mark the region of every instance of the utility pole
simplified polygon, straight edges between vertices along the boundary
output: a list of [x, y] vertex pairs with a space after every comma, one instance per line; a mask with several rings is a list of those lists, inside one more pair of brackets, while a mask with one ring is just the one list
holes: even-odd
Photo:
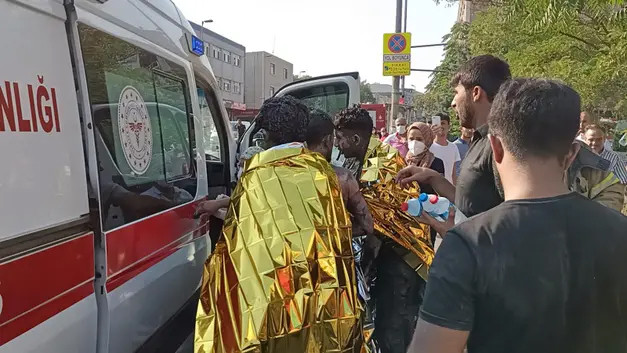
[[[399, 106], [398, 102], [399, 100], [400, 80], [400, 76], [393, 76], [393, 86], [391, 108], [391, 119], [394, 120], [398, 117]], [[396, 15], [395, 32], [399, 34], [402, 30], [402, 20], [403, 4], [403, 0], [396, 0]]]
[[[403, 27], [402, 32], [406, 33], [407, 32], [407, 28], [408, 4], [408, 0], [404, 0], [404, 4], [403, 17], [404, 17], [403, 22]], [[400, 92], [401, 90], [401, 96], [405, 95], [406, 76], [402, 76], [401, 80], [401, 87]]]

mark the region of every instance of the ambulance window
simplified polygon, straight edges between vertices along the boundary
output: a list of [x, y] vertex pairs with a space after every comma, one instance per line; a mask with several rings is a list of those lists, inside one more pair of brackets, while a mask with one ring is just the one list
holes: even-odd
[[166, 179], [169, 180], [189, 176], [191, 163], [190, 148], [190, 126], [194, 126], [188, 122], [188, 114], [185, 113], [186, 105], [185, 82], [179, 79], [171, 78], [155, 73], [155, 89], [161, 126], [161, 136], [165, 161], [166, 171]]
[[197, 82], [197, 89], [200, 108], [200, 116], [203, 126], [203, 132], [205, 144], [205, 154], [208, 161], [213, 162], [222, 162], [222, 150], [221, 146], [227, 142], [220, 140], [224, 137], [218, 131], [217, 125], [214, 117], [219, 116], [217, 113], [217, 105], [213, 103], [214, 101], [212, 92], [207, 84]]
[[180, 65], [105, 33], [79, 23], [79, 32], [95, 131], [97, 159], [99, 166], [99, 176], [103, 229], [109, 230], [193, 200], [197, 187], [194, 153], [196, 146], [191, 110], [190, 89], [185, 69]]
[[331, 83], [333, 84], [320, 85], [297, 91], [288, 93], [290, 95], [303, 101], [308, 106], [313, 109], [318, 109], [326, 112], [332, 116], [349, 105], [349, 88], [347, 84], [343, 83]]

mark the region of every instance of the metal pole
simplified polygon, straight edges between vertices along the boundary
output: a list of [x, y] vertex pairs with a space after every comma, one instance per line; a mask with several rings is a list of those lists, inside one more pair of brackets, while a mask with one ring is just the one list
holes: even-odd
[[[399, 109], [398, 104], [399, 96], [400, 76], [393, 76], [393, 86], [391, 108], [391, 120], [394, 121], [398, 116], [398, 111]], [[402, 20], [403, 0], [396, 0], [396, 11], [395, 32], [400, 33], [402, 30]]]
[[410, 69], [411, 71], [424, 72], [449, 72], [446, 70], [438, 70], [422, 69]]
[[439, 44], [435, 44], [419, 45], [414, 45], [410, 47], [412, 48], [422, 48], [429, 47], [444, 46], [447, 44], [445, 43], [437, 43]]
[[[403, 32], [407, 32], [407, 18], [408, 14], [407, 10], [408, 6], [408, 0], [404, 0], [404, 13], [403, 28]], [[401, 89], [401, 95], [404, 96], [405, 92], [405, 90], [406, 76], [402, 76]]]

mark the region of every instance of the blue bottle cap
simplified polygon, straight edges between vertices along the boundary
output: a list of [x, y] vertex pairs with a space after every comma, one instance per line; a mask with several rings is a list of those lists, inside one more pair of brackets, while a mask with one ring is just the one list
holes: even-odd
[[419, 196], [419, 201], [423, 202], [427, 200], [428, 198], [428, 194], [424, 193], [421, 193]]

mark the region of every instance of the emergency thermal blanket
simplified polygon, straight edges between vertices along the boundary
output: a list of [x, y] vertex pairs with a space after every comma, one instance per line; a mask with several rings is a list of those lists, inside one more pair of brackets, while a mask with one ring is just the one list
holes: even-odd
[[232, 196], [221, 237], [214, 252], [205, 265], [196, 322], [195, 341], [195, 353], [269, 352], [360, 352], [362, 348], [361, 309], [357, 296], [354, 259], [351, 247], [351, 222], [342, 200], [339, 182], [332, 168], [322, 156], [302, 148], [286, 148], [260, 152], [247, 162], [244, 172]]
[[433, 247], [430, 240], [430, 231], [429, 227], [416, 221], [414, 217], [401, 210], [401, 204], [412, 198], [418, 198], [420, 190], [416, 183], [408, 188], [402, 188], [394, 179], [400, 170], [407, 166], [404, 160], [396, 149], [389, 145], [383, 144], [376, 138], [371, 138], [364, 162], [360, 181], [362, 185], [362, 193], [373, 217], [375, 231], [384, 235], [411, 252], [403, 259], [412, 265], [422, 277], [426, 280], [428, 267], [430, 266], [434, 256]]

